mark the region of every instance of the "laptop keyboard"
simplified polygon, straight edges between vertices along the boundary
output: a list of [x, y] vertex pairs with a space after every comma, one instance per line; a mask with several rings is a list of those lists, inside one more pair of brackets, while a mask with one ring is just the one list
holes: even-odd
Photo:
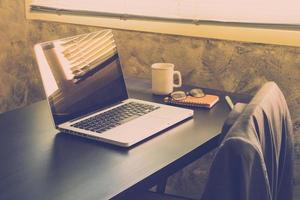
[[89, 118], [71, 125], [72, 126], [78, 128], [95, 132], [100, 133], [101, 133], [108, 130], [123, 124], [137, 118], [153, 111], [161, 107], [157, 106], [146, 104], [134, 102], [130, 102], [117, 107]]

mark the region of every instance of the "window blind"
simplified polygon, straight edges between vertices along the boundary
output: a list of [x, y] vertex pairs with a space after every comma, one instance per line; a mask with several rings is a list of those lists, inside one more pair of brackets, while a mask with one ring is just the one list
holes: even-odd
[[129, 19], [141, 18], [159, 20], [165, 20], [178, 21], [192, 23], [197, 23], [201, 21], [231, 22], [236, 23], [278, 24], [289, 25], [300, 25], [300, 19], [299, 0], [162, 0], [158, 1], [140, 0], [33, 0], [31, 4], [31, 11], [42, 12], [48, 12], [65, 13], [83, 15], [88, 15], [117, 17], [123, 19]]

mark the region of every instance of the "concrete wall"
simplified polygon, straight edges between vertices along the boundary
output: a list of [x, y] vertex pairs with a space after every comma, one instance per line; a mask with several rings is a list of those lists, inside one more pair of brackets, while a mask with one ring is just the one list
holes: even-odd
[[[171, 62], [175, 64], [177, 69], [182, 72], [184, 83], [213, 88], [234, 92], [254, 94], [258, 87], [268, 80], [273, 80], [281, 87], [287, 99], [292, 115], [295, 126], [296, 138], [296, 158], [300, 158], [300, 130], [300, 55], [300, 48], [294, 47], [238, 42], [187, 37], [116, 30], [116, 39], [119, 46], [120, 54], [126, 75], [146, 78], [150, 78], [150, 65], [155, 62]], [[25, 19], [24, 6], [24, 1], [0, 0], [0, 113], [36, 102], [44, 98], [41, 82], [33, 52], [33, 44], [40, 42], [97, 30], [101, 28], [45, 22], [29, 21]], [[172, 183], [173, 187], [170, 191], [182, 190], [187, 192], [189, 188], [184, 188], [182, 182], [178, 184]], [[192, 176], [190, 172], [181, 172], [177, 178], [184, 177], [186, 181]], [[201, 174], [201, 170], [192, 167], [192, 173]], [[300, 175], [296, 172], [296, 184], [300, 183]], [[296, 159], [297, 167], [300, 162]]]

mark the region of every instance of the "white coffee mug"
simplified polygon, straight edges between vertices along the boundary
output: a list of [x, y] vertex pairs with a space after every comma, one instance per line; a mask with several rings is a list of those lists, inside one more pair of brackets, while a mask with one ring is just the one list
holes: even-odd
[[[182, 83], [182, 80], [181, 75], [179, 71], [174, 71], [174, 64], [168, 63], [155, 63], [151, 66], [152, 70], [152, 92], [153, 94], [162, 95], [167, 95], [173, 92], [173, 88], [176, 87], [181, 87]], [[174, 84], [174, 78], [175, 74], [178, 78], [178, 84]]]

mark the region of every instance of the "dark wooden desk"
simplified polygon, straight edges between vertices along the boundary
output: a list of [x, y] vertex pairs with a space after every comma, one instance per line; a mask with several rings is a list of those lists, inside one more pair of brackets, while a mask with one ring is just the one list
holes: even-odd
[[[216, 92], [221, 96], [221, 101], [212, 110], [202, 109], [196, 110], [194, 118], [183, 123], [129, 149], [125, 149], [75, 136], [59, 133], [53, 128], [46, 101], [42, 101], [26, 107], [0, 115], [0, 200], [95, 200], [115, 198], [121, 198], [135, 191], [148, 188], [164, 177], [168, 176], [187, 164], [193, 161], [216, 146], [216, 142], [223, 123], [230, 110], [223, 99], [224, 94]], [[161, 98], [149, 94], [150, 88], [147, 82], [141, 82], [130, 78], [128, 86], [131, 96], [142, 99], [159, 102]], [[238, 98], [244, 102], [247, 98]]]

